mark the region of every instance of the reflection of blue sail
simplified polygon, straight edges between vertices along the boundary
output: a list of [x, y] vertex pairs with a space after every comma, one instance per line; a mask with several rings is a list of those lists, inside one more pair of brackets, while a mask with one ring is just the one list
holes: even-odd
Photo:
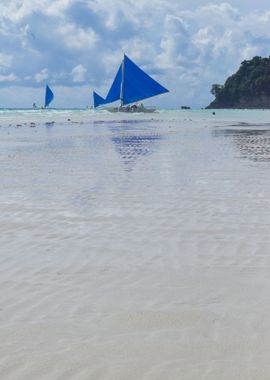
[[54, 95], [52, 91], [48, 85], [46, 85], [45, 94], [45, 103], [44, 107], [46, 108], [52, 101], [54, 99]]
[[156, 135], [130, 135], [126, 136], [116, 136], [111, 139], [115, 145], [117, 152], [120, 154], [122, 162], [129, 166], [128, 167], [130, 170], [130, 165], [135, 163], [138, 159], [144, 156], [148, 155], [152, 153], [155, 147], [156, 142], [160, 140], [160, 136]]
[[[113, 102], [117, 100], [121, 100], [121, 105], [125, 105], [142, 100], [164, 93], [168, 92], [168, 90], [147, 74], [141, 69], [131, 60], [125, 55], [123, 61], [118, 70], [114, 80], [110, 89], [107, 95], [102, 104], [107, 104]], [[95, 102], [95, 92], [94, 95], [94, 105], [98, 103]]]

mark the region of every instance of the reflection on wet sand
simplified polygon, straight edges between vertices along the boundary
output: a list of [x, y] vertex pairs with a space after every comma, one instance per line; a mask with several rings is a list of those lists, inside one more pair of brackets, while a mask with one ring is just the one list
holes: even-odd
[[127, 170], [130, 170], [131, 166], [141, 157], [148, 155], [152, 153], [155, 147], [155, 143], [160, 140], [160, 136], [156, 135], [157, 136], [151, 135], [129, 135], [125, 136], [118, 136], [112, 137], [112, 140], [115, 145], [116, 151], [120, 154], [122, 162], [128, 166]]
[[146, 120], [123, 120], [116, 122], [111, 122], [107, 124], [111, 134], [111, 140], [113, 143], [117, 152], [120, 156], [121, 160], [125, 165], [125, 170], [129, 172], [133, 168], [135, 163], [141, 158], [153, 153], [156, 147], [156, 143], [161, 140], [161, 136], [157, 132], [156, 127], [150, 124], [148, 119], [147, 122], [147, 128], [145, 128]]
[[[225, 137], [229, 139], [236, 145], [240, 152], [242, 157], [247, 158], [253, 161], [258, 161], [265, 162], [270, 161], [270, 129], [265, 129], [265, 124], [261, 125], [256, 125], [256, 128], [264, 127], [264, 129], [238, 129], [231, 128], [221, 129], [217, 129], [213, 132], [215, 137]], [[237, 125], [232, 125], [232, 127], [243, 126], [242, 122], [241, 124]], [[250, 128], [255, 126], [254, 125], [244, 124]]]

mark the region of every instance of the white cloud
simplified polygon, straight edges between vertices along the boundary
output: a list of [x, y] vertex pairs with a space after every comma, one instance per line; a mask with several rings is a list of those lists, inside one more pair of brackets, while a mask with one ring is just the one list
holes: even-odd
[[78, 64], [80, 65], [75, 66], [70, 73], [72, 77], [72, 81], [76, 83], [84, 82], [85, 81], [85, 77], [87, 70], [82, 64]]
[[0, 13], [2, 17], [11, 21], [16, 22], [23, 20], [26, 17], [36, 12], [41, 12], [49, 15], [55, 17], [60, 17], [64, 14], [67, 7], [73, 3], [76, 3], [76, 0], [53, 0], [55, 1], [47, 0], [9, 0], [8, 2], [4, 2], [4, 1], [0, 3]]
[[18, 80], [17, 76], [13, 73], [11, 73], [7, 75], [0, 75], [0, 82], [13, 82]]
[[[210, 89], [212, 83], [223, 83], [227, 76], [235, 71], [243, 59], [248, 59], [255, 55], [268, 56], [270, 43], [270, 4], [264, 0], [251, 4], [243, 0], [228, 1], [180, 0], [94, 0], [11, 0], [7, 2], [0, 1], [0, 41], [1, 45], [0, 66], [1, 82], [8, 81], [25, 86], [35, 87], [48, 79], [57, 86], [71, 87], [79, 84], [77, 91], [80, 91], [87, 75], [92, 80], [94, 88], [101, 91], [105, 94], [121, 61], [124, 52], [164, 85], [169, 88], [171, 92], [157, 99], [157, 103], [176, 106], [185, 102], [195, 106], [205, 106], [211, 98]], [[68, 103], [71, 98], [65, 98]]]
[[48, 79], [49, 75], [48, 73], [48, 69], [47, 68], [43, 68], [45, 69], [42, 69], [39, 73], [35, 74], [34, 78], [37, 83], [39, 83], [47, 79]]
[[74, 24], [69, 24], [65, 23], [65, 24], [60, 25], [57, 30], [60, 34], [64, 43], [70, 48], [86, 50], [86, 49], [93, 48], [95, 44], [97, 41], [97, 34], [90, 28], [82, 29], [84, 28], [79, 27]]

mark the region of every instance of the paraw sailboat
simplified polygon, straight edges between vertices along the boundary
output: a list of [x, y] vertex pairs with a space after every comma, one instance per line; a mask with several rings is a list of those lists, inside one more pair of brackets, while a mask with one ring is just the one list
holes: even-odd
[[111, 103], [118, 100], [121, 102], [119, 107], [102, 107], [109, 111], [114, 112], [154, 112], [156, 108], [145, 108], [142, 103], [138, 104], [136, 103], [139, 101], [168, 92], [170, 91], [164, 87], [152, 78], [135, 64], [135, 63], [124, 54], [124, 58], [119, 68], [106, 98], [103, 98], [94, 91], [93, 94], [95, 108]]

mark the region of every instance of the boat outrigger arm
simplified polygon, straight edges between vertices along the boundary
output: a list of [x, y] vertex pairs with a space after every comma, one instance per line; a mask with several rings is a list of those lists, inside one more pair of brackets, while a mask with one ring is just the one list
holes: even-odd
[[99, 106], [111, 103], [120, 99], [120, 107], [108, 108], [107, 109], [114, 112], [118, 111], [131, 112], [154, 112], [144, 108], [142, 104], [138, 106], [136, 105], [131, 106], [130, 104], [170, 91], [161, 85], [141, 69], [131, 60], [124, 54], [124, 58], [119, 68], [109, 91], [105, 99], [103, 98], [95, 92], [93, 93], [94, 99], [94, 106], [95, 108]]

